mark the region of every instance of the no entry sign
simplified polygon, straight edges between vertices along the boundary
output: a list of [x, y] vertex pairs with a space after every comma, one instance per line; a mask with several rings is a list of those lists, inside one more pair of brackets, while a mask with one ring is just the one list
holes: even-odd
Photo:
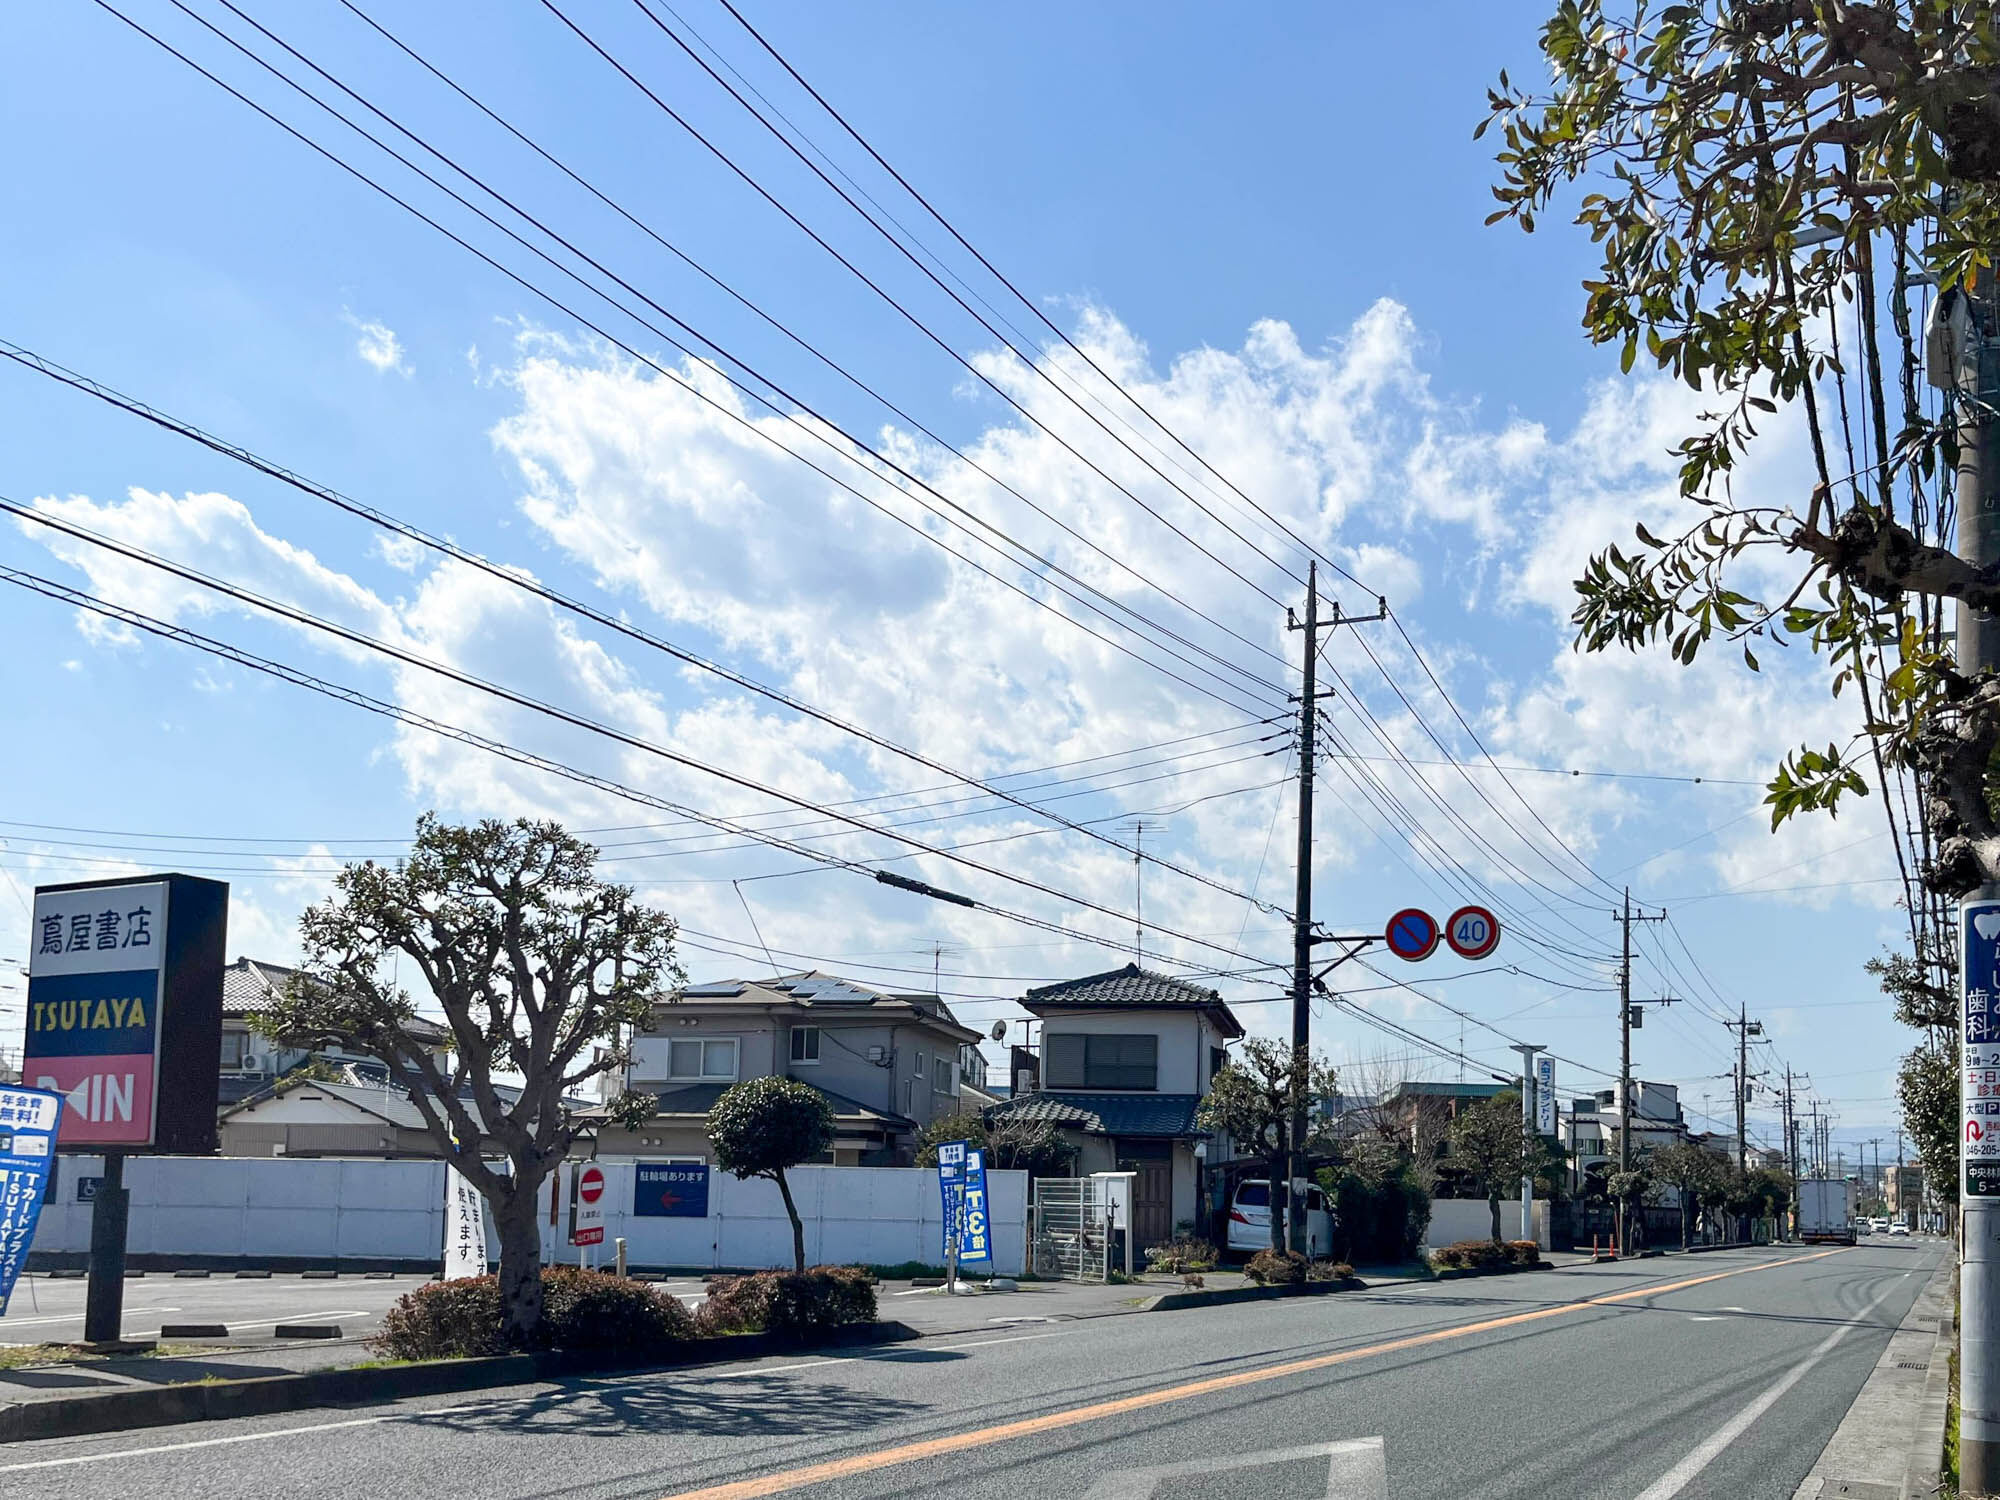
[[600, 1167], [591, 1163], [579, 1163], [572, 1178], [574, 1193], [572, 1204], [570, 1242], [574, 1246], [602, 1245], [605, 1236], [603, 1199], [606, 1185], [605, 1175]]
[[1439, 942], [1439, 929], [1435, 919], [1422, 909], [1410, 908], [1399, 911], [1389, 920], [1385, 932], [1385, 943], [1396, 956], [1412, 962], [1428, 958]]

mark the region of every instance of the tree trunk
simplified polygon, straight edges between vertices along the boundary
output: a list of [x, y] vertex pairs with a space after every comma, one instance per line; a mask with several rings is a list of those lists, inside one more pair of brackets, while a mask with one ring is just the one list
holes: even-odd
[[802, 1221], [796, 1208], [783, 1168], [778, 1168], [773, 1175], [780, 1191], [792, 1228], [795, 1263], [795, 1272], [802, 1275], [806, 1269], [805, 1239]]
[[1281, 1252], [1285, 1248], [1283, 1212], [1290, 1199], [1289, 1181], [1284, 1178], [1285, 1156], [1277, 1155], [1268, 1159], [1267, 1164], [1271, 1250]]
[[1503, 1243], [1501, 1224], [1500, 1195], [1496, 1192], [1489, 1192], [1488, 1199], [1491, 1218], [1492, 1241], [1497, 1245]]
[[543, 1303], [537, 1209], [540, 1183], [529, 1189], [512, 1188], [492, 1204], [500, 1243], [499, 1285], [505, 1342], [514, 1349], [533, 1348], [540, 1334], [543, 1317]]
[[1690, 1247], [1691, 1233], [1691, 1205], [1687, 1190], [1683, 1189], [1681, 1195], [1682, 1250], [1686, 1251]]

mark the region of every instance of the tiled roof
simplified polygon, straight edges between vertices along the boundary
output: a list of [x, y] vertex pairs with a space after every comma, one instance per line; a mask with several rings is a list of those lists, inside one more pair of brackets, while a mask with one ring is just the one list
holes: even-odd
[[[247, 1019], [252, 1015], [269, 1010], [291, 979], [300, 972], [293, 968], [247, 958], [240, 958], [224, 970], [222, 1013], [227, 1017]], [[450, 1039], [450, 1030], [436, 1021], [419, 1016], [409, 1018], [406, 1027], [412, 1037], [426, 1041], [442, 1042]]]
[[1123, 968], [1028, 990], [1021, 1004], [1038, 1013], [1045, 1008], [1159, 1008], [1209, 1010], [1230, 1036], [1242, 1036], [1245, 1030], [1216, 990], [1196, 985], [1129, 964]]
[[1200, 1095], [1137, 1093], [1062, 1093], [1041, 1091], [1020, 1096], [995, 1106], [993, 1115], [1027, 1123], [1044, 1123], [1102, 1135], [1178, 1138], [1196, 1137], [1206, 1133], [1194, 1121]]
[[[660, 1115], [706, 1115], [731, 1084], [713, 1083], [656, 1093], [656, 1113]], [[898, 1128], [913, 1128], [915, 1122], [901, 1115], [868, 1107], [843, 1095], [808, 1084], [830, 1101], [837, 1120], [878, 1122]]]
[[971, 1043], [982, 1034], [961, 1025], [941, 997], [927, 992], [886, 992], [854, 980], [811, 970], [754, 979], [729, 979], [688, 986], [665, 1005], [670, 1009], [674, 1004], [739, 1002], [752, 1005], [790, 1002], [803, 1008], [855, 1014], [881, 1011], [912, 1012]]

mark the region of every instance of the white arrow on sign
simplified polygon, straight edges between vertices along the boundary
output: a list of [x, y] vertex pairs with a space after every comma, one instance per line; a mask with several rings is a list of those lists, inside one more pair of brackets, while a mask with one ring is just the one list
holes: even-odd
[[1163, 1481], [1177, 1477], [1250, 1470], [1324, 1456], [1329, 1464], [1324, 1500], [1389, 1500], [1383, 1439], [1378, 1436], [1330, 1443], [1195, 1460], [1183, 1463], [1125, 1470], [1103, 1476], [1085, 1493], [1084, 1500], [1150, 1500]]

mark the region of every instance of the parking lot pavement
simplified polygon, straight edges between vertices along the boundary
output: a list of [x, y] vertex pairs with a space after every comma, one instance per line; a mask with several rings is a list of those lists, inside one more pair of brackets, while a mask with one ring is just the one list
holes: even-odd
[[[221, 1324], [228, 1328], [231, 1343], [275, 1342], [274, 1329], [282, 1323], [338, 1324], [345, 1339], [369, 1336], [396, 1299], [428, 1279], [415, 1273], [384, 1277], [344, 1274], [337, 1279], [308, 1279], [296, 1274], [275, 1274], [268, 1278], [241, 1279], [220, 1272], [202, 1280], [158, 1271], [126, 1279], [122, 1336], [129, 1339], [158, 1339], [163, 1326], [175, 1324]], [[87, 1281], [33, 1274], [20, 1279], [0, 1327], [0, 1345], [80, 1342]]]

